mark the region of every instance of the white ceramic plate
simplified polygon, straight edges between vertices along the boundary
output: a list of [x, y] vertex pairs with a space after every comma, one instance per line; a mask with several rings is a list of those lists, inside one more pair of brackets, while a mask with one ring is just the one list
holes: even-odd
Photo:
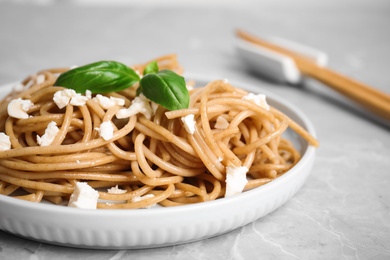
[[[243, 226], [268, 214], [285, 203], [302, 187], [311, 170], [315, 156], [315, 148], [308, 146], [307, 142], [293, 132], [288, 130], [285, 136], [297, 145], [302, 155], [301, 161], [288, 172], [279, 178], [265, 185], [232, 197], [191, 205], [168, 208], [158, 207], [149, 209], [129, 210], [86, 210], [46, 204], [37, 204], [0, 195], [0, 229], [27, 238], [53, 244], [84, 248], [117, 249], [148, 248], [165, 246], [190, 242], [219, 235]], [[313, 135], [315, 135], [313, 126], [303, 113], [283, 99], [271, 93], [263, 91], [257, 86], [249, 86], [233, 83], [233, 85], [255, 93], [265, 93], [270, 104], [281, 110], [305, 128]], [[10, 90], [10, 86], [6, 89], [1, 87], [1, 92], [6, 93]]]

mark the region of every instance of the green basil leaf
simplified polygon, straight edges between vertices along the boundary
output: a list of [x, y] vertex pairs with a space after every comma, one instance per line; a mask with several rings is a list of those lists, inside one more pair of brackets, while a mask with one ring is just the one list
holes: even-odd
[[159, 71], [159, 67], [158, 66], [157, 61], [152, 61], [152, 62], [148, 64], [145, 68], [143, 72], [143, 76], [144, 75], [152, 73], [157, 73]]
[[136, 95], [139, 96], [143, 91], [143, 89], [141, 84], [140, 82], [139, 86], [136, 91]]
[[143, 77], [140, 82], [140, 91], [137, 91], [137, 93], [143, 93], [146, 97], [152, 101], [161, 105], [169, 110], [176, 110], [181, 109], [188, 108], [189, 104], [189, 93], [186, 87], [185, 81], [183, 77], [170, 70], [161, 70], [160, 72], [148, 74]]
[[63, 73], [59, 76], [53, 86], [60, 86], [72, 89], [79, 93], [85, 93], [88, 89], [93, 93], [104, 93], [118, 91], [128, 88], [140, 80], [139, 75], [132, 69], [121, 63], [113, 61], [100, 61], [76, 68]]

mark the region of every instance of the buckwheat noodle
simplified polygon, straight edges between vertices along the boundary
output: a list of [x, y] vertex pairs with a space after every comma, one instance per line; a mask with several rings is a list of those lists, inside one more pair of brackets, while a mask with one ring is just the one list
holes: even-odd
[[[156, 204], [164, 206], [175, 206], [202, 202], [224, 197], [226, 182], [226, 166], [246, 166], [249, 170], [247, 174], [248, 182], [244, 189], [249, 189], [266, 184], [284, 174], [300, 160], [300, 155], [291, 142], [280, 136], [289, 127], [293, 129], [313, 146], [318, 146], [318, 142], [307, 131], [281, 112], [272, 107], [268, 110], [255, 105], [251, 101], [242, 99], [248, 92], [232, 86], [224, 80], [213, 81], [203, 87], [190, 89], [190, 105], [188, 109], [169, 111], [159, 106], [150, 120], [141, 113], [124, 119], [118, 119], [114, 116], [122, 107], [118, 105], [105, 109], [91, 98], [82, 106], [68, 105], [60, 110], [53, 101], [54, 93], [65, 88], [53, 86], [58, 74], [70, 68], [44, 70], [25, 79], [22, 83], [25, 88], [21, 91], [13, 91], [0, 102], [0, 130], [10, 137], [12, 149], [0, 152], [0, 194], [35, 202], [47, 201], [65, 206], [77, 182], [86, 182], [92, 187], [99, 190], [99, 202], [97, 207], [103, 209], [128, 209], [141, 208]], [[10, 117], [7, 111], [9, 101], [19, 98], [32, 100], [34, 106], [28, 110], [29, 118], [21, 119]], [[51, 121], [55, 121], [60, 130], [50, 146], [40, 146], [37, 142], [37, 135], [42, 136]], [[160, 69], [171, 69], [180, 75], [183, 71], [175, 55], [166, 55], [156, 59]], [[104, 95], [125, 99], [125, 107], [129, 107], [136, 95], [136, 85], [125, 90]], [[108, 142], [102, 138], [96, 129], [105, 121], [111, 121], [114, 125], [114, 136]], [[189, 114], [194, 114], [195, 130], [193, 134], [188, 133], [182, 123], [181, 118]], [[104, 192], [109, 188], [116, 186], [127, 192], [119, 194]], [[218, 118], [222, 118], [229, 123], [226, 128], [215, 128]], [[147, 63], [131, 66], [136, 70], [142, 72]], [[139, 201], [131, 201], [136, 197], [144, 196], [148, 194], [154, 195]]]

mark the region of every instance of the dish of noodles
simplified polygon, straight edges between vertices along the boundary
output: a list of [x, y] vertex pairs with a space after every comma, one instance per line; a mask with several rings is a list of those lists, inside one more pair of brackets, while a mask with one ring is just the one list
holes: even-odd
[[[285, 115], [262, 100], [264, 104], [256, 105], [248, 92], [230, 85], [227, 80], [215, 80], [203, 87], [190, 90], [190, 104], [188, 109], [169, 111], [160, 106], [151, 111], [151, 105], [148, 114], [140, 112], [129, 117], [117, 119], [116, 114], [123, 109], [129, 107], [136, 97], [137, 84], [119, 92], [89, 96], [82, 105], [67, 104], [61, 110], [53, 100], [57, 92], [64, 91], [63, 87], [53, 86], [57, 74], [66, 70], [55, 69], [43, 71], [23, 81], [22, 91], [13, 91], [1, 103], [1, 120], [0, 131], [10, 137], [11, 149], [0, 152], [0, 194], [12, 196], [21, 192], [28, 194], [13, 196], [35, 202], [46, 200], [56, 204], [66, 204], [74, 191], [77, 182], [86, 182], [94, 189], [99, 190], [97, 209], [129, 209], [149, 207], [156, 204], [164, 206], [175, 206], [215, 200], [238, 192], [228, 190], [227, 170], [244, 169], [247, 181], [245, 190], [263, 185], [284, 174], [299, 161], [300, 155], [291, 142], [280, 136], [289, 126], [313, 145], [318, 145], [316, 140], [301, 127]], [[19, 99], [32, 101], [26, 118], [16, 118], [9, 115], [9, 102]], [[157, 59], [161, 68], [166, 67], [181, 74], [182, 69], [173, 55]], [[53, 141], [45, 146], [41, 141], [50, 124], [55, 124], [57, 132]], [[114, 130], [111, 138], [104, 138], [98, 133], [104, 122], [112, 122]], [[191, 114], [195, 123], [193, 133], [187, 131], [182, 119]], [[122, 101], [122, 104], [105, 104], [101, 101], [104, 97]], [[133, 66], [136, 71], [143, 71], [146, 64]]]
[[[59, 74], [65, 72], [67, 68], [45, 70], [24, 80], [21, 87], [13, 88], [0, 104], [0, 132], [9, 137], [11, 147], [0, 152], [0, 206], [9, 210], [1, 210], [0, 228], [9, 232], [51, 243], [83, 247], [118, 248], [135, 248], [154, 247], [192, 241], [220, 234], [246, 224], [271, 212], [293, 196], [303, 184], [310, 171], [314, 158], [314, 150], [318, 145], [311, 124], [301, 112], [283, 100], [270, 94], [263, 96], [256, 93], [258, 87], [252, 87], [253, 92], [236, 86], [227, 80], [198, 80], [186, 82], [190, 97], [189, 108], [170, 111], [148, 100], [150, 107], [125, 118], [117, 118], [118, 112], [131, 106], [137, 97], [137, 84], [121, 91], [108, 93], [83, 95], [85, 103], [59, 108], [53, 98], [56, 92], [66, 89], [53, 85]], [[70, 200], [84, 190], [76, 191], [80, 183], [85, 184], [97, 194], [96, 210], [73, 209]], [[22, 119], [10, 116], [7, 109], [11, 100], [31, 100], [32, 105], [26, 110], [28, 117]], [[169, 69], [181, 75], [183, 71], [174, 55], [167, 55], [156, 59], [160, 69]], [[44, 145], [50, 124], [57, 127], [56, 134]], [[102, 132], [103, 122], [111, 122], [112, 130], [108, 137]], [[148, 63], [131, 66], [135, 71], [142, 72]], [[28, 216], [20, 216], [20, 210], [24, 210]], [[122, 101], [108, 103], [100, 100]], [[193, 124], [186, 124], [188, 117]], [[48, 229], [57, 234], [51, 235]]]

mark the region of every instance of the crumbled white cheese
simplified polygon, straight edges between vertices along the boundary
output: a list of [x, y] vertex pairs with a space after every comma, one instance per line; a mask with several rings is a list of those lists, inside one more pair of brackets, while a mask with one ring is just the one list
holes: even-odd
[[0, 132], [0, 151], [10, 150], [11, 149], [11, 145], [10, 138], [9, 136], [2, 132]]
[[257, 94], [249, 93], [249, 94], [243, 97], [242, 99], [248, 100], [252, 101], [257, 105], [264, 108], [264, 109], [269, 110], [270, 108], [268, 104], [267, 105], [266, 96], [263, 94]]
[[195, 125], [196, 123], [194, 119], [194, 114], [190, 114], [183, 117], [181, 117], [181, 119], [187, 132], [190, 134], [194, 134], [195, 130]]
[[113, 187], [108, 189], [107, 192], [111, 194], [123, 194], [127, 192], [127, 190], [125, 190], [118, 188], [118, 185], [117, 185]]
[[27, 112], [32, 106], [33, 108], [33, 103], [29, 100], [24, 100], [20, 98], [16, 99], [13, 99], [8, 105], [7, 109], [9, 116], [20, 119], [25, 119], [29, 117], [28, 113]]
[[125, 104], [125, 100], [121, 98], [118, 98], [110, 96], [109, 98], [100, 94], [99, 94], [93, 99], [96, 99], [100, 106], [104, 109], [108, 109], [116, 105], [122, 106]]
[[110, 122], [112, 121], [106, 121], [101, 123], [100, 127], [97, 127], [94, 129], [98, 130], [98, 131], [100, 135], [104, 140], [108, 140], [112, 138], [113, 136], [114, 128], [112, 123]]
[[110, 100], [117, 105], [122, 106], [126, 105], [125, 104], [125, 100], [121, 98], [117, 98], [112, 96], [110, 96]]
[[70, 89], [64, 89], [66, 90], [58, 91], [56, 92], [53, 97], [53, 101], [55, 102], [58, 107], [59, 108], [61, 109], [68, 105], [72, 96], [72, 90]]
[[143, 78], [144, 74], [143, 76], [143, 73], [139, 72], [141, 71], [135, 70], [134, 70], [137, 75], [141, 78]]
[[85, 95], [88, 99], [92, 99], [92, 92], [90, 90], [86, 90]]
[[[138, 197], [135, 197], [131, 199], [131, 202], [136, 202], [141, 201], [147, 198], [151, 198], [155, 196], [152, 194], [146, 194], [146, 195]], [[156, 205], [155, 204], [151, 205], [144, 208], [150, 208]]]
[[88, 99], [89, 98], [80, 94], [77, 94], [71, 98], [70, 103], [71, 105], [76, 106], [81, 106], [85, 105], [85, 104]]
[[194, 87], [190, 85], [186, 85], [187, 90], [190, 91], [194, 89]]
[[216, 122], [214, 126], [214, 128], [219, 129], [224, 129], [228, 128], [229, 124], [229, 122], [222, 116], [218, 116], [216, 120]]
[[229, 80], [228, 79], [224, 79], [223, 81], [225, 84], [229, 83]]
[[71, 196], [68, 205], [69, 207], [73, 207], [87, 209], [96, 209], [97, 207], [97, 203], [99, 195], [98, 191], [95, 190], [85, 182], [77, 182], [74, 191]]
[[143, 72], [142, 74], [139, 70], [135, 70], [134, 68], [134, 72], [140, 77], [143, 77]]
[[233, 196], [242, 192], [244, 188], [247, 183], [246, 174], [248, 172], [248, 168], [244, 166], [236, 167], [232, 167], [228, 166], [227, 168], [226, 166], [226, 188], [225, 197]]
[[36, 79], [36, 83], [39, 84], [43, 83], [45, 80], [45, 75], [41, 74], [39, 75], [38, 75]]
[[102, 108], [107, 109], [114, 105], [114, 103], [107, 97], [100, 94], [97, 94], [95, 98], [92, 99], [98, 102], [97, 103], [102, 107]]
[[118, 119], [130, 117], [139, 113], [142, 113], [146, 118], [150, 119], [153, 114], [153, 110], [148, 99], [142, 94], [134, 98], [130, 107], [126, 109], [122, 109], [117, 112], [116, 116]]
[[37, 141], [40, 146], [47, 146], [51, 144], [55, 138], [59, 131], [59, 129], [57, 126], [56, 122], [53, 121], [49, 123], [45, 131], [44, 135], [40, 136], [37, 136]]
[[24, 90], [25, 86], [21, 83], [20, 82], [16, 84], [13, 86], [13, 91], [16, 92], [22, 92]]
[[57, 91], [54, 95], [53, 100], [60, 109], [64, 108], [65, 107], [69, 104], [76, 106], [81, 106], [85, 104], [85, 103], [88, 99], [88, 97], [77, 93], [72, 89], [63, 89], [65, 90]]

